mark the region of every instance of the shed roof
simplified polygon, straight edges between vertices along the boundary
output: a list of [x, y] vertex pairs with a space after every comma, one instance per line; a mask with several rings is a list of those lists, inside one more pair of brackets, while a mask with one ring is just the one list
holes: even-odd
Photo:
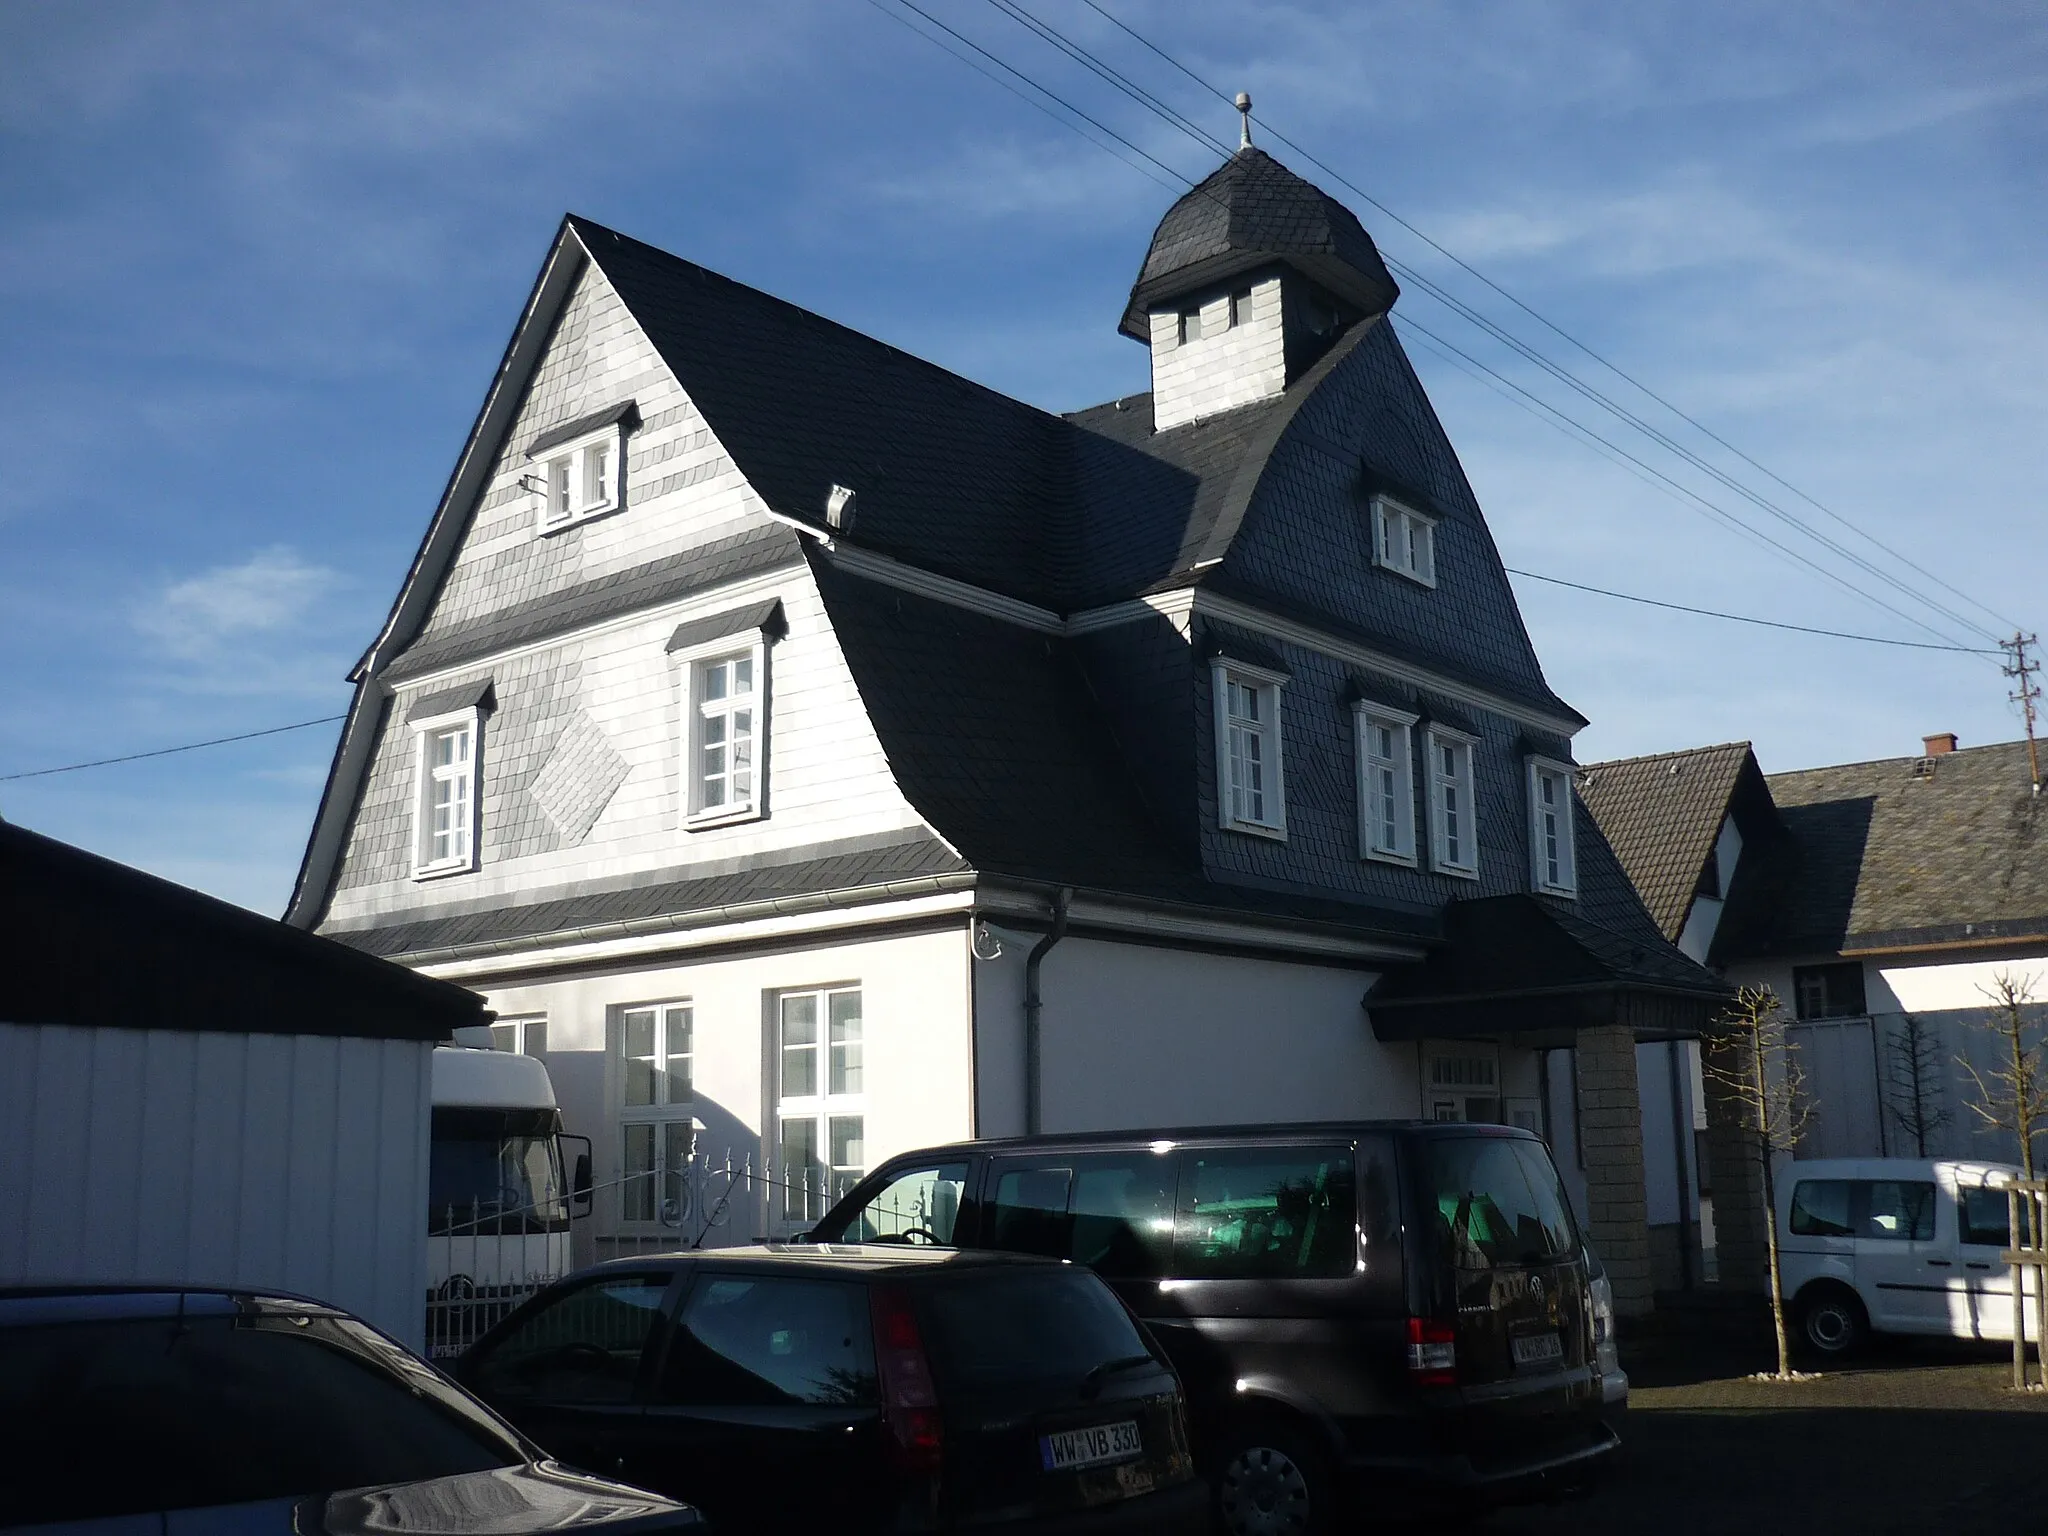
[[0, 1019], [9, 1023], [442, 1041], [457, 1028], [485, 1023], [490, 1016], [478, 995], [15, 825], [0, 823]]

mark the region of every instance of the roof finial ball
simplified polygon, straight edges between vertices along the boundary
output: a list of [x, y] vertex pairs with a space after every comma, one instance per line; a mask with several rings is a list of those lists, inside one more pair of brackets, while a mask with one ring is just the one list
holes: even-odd
[[1235, 98], [1235, 106], [1242, 116], [1240, 149], [1252, 148], [1251, 125], [1252, 97], [1246, 92], [1240, 91]]

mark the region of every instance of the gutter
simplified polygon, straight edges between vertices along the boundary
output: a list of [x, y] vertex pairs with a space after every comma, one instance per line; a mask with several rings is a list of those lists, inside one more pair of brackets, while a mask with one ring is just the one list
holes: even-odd
[[1025, 1042], [1025, 1130], [1027, 1135], [1036, 1135], [1041, 1131], [1042, 1111], [1042, 1002], [1040, 968], [1047, 954], [1066, 934], [1073, 891], [1068, 887], [1061, 887], [1053, 898], [1051, 927], [1033, 947], [1026, 960], [1023, 1003]]
[[903, 879], [838, 891], [791, 896], [725, 905], [473, 943], [402, 952], [381, 957], [412, 967], [530, 952], [537, 948], [648, 936], [769, 917], [799, 915], [857, 907], [895, 898], [946, 894], [972, 889], [978, 876], [970, 870], [956, 873]]

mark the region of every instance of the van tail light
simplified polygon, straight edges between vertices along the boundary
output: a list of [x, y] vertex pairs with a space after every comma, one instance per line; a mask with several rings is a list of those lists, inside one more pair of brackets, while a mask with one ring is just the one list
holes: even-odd
[[870, 1296], [878, 1372], [886, 1418], [892, 1437], [893, 1458], [901, 1470], [935, 1474], [942, 1462], [943, 1436], [932, 1373], [909, 1295], [898, 1287], [875, 1287]]
[[1455, 1329], [1451, 1323], [1411, 1316], [1407, 1322], [1407, 1367], [1412, 1381], [1423, 1386], [1448, 1386], [1457, 1384]]

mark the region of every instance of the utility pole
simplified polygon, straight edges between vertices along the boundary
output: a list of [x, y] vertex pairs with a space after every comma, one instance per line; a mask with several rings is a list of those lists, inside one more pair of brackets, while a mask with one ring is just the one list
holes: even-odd
[[2031, 674], [2041, 670], [2040, 664], [2029, 659], [2028, 648], [2039, 644], [2038, 636], [2017, 631], [2012, 639], [2000, 642], [2001, 649], [2011, 653], [2013, 660], [2002, 668], [2004, 675], [2016, 679], [2016, 685], [2009, 697], [2020, 706], [2025, 726], [2029, 755], [2030, 779], [2034, 794], [2039, 795], [2043, 787], [2036, 733], [2037, 704], [2043, 692], [2039, 686], [2031, 683]]

